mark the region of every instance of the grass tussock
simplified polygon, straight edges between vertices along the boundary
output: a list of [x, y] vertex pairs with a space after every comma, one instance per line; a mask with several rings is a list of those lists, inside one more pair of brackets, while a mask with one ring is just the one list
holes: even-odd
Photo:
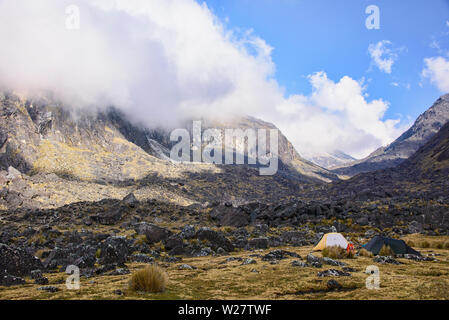
[[349, 259], [354, 258], [354, 252], [352, 251], [348, 251], [338, 246], [329, 246], [331, 247], [327, 247], [322, 250], [322, 255], [323, 257], [327, 257], [333, 259]]
[[411, 240], [407, 240], [406, 243], [409, 247], [413, 247], [412, 248], [416, 246], [415, 242]]
[[426, 249], [431, 249], [429, 248], [438, 249], [449, 249], [449, 240], [443, 241], [434, 241], [430, 242], [426, 240], [425, 240], [418, 243], [417, 244], [418, 247]]
[[422, 248], [430, 248], [431, 246], [430, 241], [429, 243], [426, 239], [425, 241], [422, 241], [419, 246]]
[[372, 252], [367, 250], [364, 248], [363, 248], [359, 250], [359, 254], [360, 256], [372, 258], [373, 257], [373, 253]]
[[133, 291], [139, 291], [151, 293], [157, 293], [165, 291], [168, 279], [167, 275], [163, 269], [155, 265], [151, 265], [144, 268], [133, 273], [129, 282], [129, 289]]
[[394, 253], [390, 246], [384, 245], [383, 245], [379, 252], [379, 255], [382, 256], [394, 256]]
[[443, 245], [443, 249], [449, 249], [449, 241], [445, 241]]

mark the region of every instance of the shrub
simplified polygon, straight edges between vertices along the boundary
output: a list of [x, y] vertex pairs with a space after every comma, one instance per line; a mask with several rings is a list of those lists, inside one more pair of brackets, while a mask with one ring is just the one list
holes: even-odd
[[379, 252], [379, 255], [382, 256], [393, 256], [394, 254], [394, 253], [390, 246], [384, 245], [383, 245]]
[[444, 250], [445, 249], [449, 249], [449, 240], [447, 241], [445, 241], [443, 245]]
[[444, 248], [444, 244], [442, 242], [439, 242], [435, 243], [435, 248], [438, 249], [443, 249]]
[[349, 250], [351, 251], [346, 251], [346, 257], [347, 259], [351, 259], [355, 258], [355, 250]]
[[336, 259], [353, 258], [354, 256], [354, 252], [352, 251], [348, 252], [344, 249], [339, 246], [329, 246], [331, 247], [327, 247], [322, 250], [322, 255], [323, 257], [327, 257], [332, 259]]
[[363, 248], [359, 250], [359, 254], [360, 256], [369, 257], [369, 258], [373, 257], [373, 253], [370, 251], [369, 251], [364, 248]]
[[422, 241], [420, 244], [421, 248], [430, 248], [430, 244], [429, 242], [425, 240], [426, 241]]
[[164, 270], [158, 266], [154, 265], [150, 265], [143, 269], [137, 271], [132, 274], [129, 283], [129, 289], [133, 291], [140, 291], [152, 293], [164, 292], [167, 282], [167, 276]]
[[409, 247], [415, 247], [415, 243], [411, 240], [407, 240], [406, 243]]

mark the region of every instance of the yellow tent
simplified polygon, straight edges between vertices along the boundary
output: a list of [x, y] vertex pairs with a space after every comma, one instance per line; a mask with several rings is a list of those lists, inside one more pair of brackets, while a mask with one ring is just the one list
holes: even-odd
[[315, 247], [312, 251], [320, 251], [327, 247], [334, 246], [338, 246], [344, 248], [342, 249], [347, 249], [347, 247], [349, 243], [344, 237], [344, 236], [339, 233], [329, 233], [324, 235], [320, 241]]

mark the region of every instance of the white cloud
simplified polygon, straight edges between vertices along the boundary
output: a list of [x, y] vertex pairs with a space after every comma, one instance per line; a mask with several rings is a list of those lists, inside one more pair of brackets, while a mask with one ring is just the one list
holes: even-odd
[[313, 89], [312, 94], [307, 96], [301, 95], [295, 95], [291, 96], [278, 106], [278, 117], [276, 121], [292, 141], [294, 145], [298, 147], [300, 152], [306, 155], [326, 151], [342, 150], [358, 158], [366, 156], [379, 146], [389, 144], [406, 129], [406, 126], [399, 126], [399, 120], [382, 120], [389, 106], [388, 102], [379, 99], [367, 101], [364, 84], [346, 76], [335, 82], [328, 78], [325, 72], [318, 72], [308, 77]]
[[[49, 89], [55, 92], [67, 102], [84, 106], [95, 105], [99, 107], [113, 104], [144, 121], [152, 122], [156, 119], [163, 123], [173, 123], [182, 113], [189, 116], [196, 113], [233, 114], [241, 111], [243, 105], [249, 113], [260, 108], [266, 108], [274, 103], [269, 96], [255, 95], [254, 92], [278, 92], [277, 84], [272, 80], [274, 66], [271, 60], [271, 49], [266, 43], [249, 32], [238, 34], [226, 29], [205, 5], [200, 5], [192, 0], [155, 0], [151, 1], [65, 0], [43, 0], [38, 2], [22, 0], [0, 0], [0, 37], [3, 43], [0, 55], [0, 82], [17, 90], [36, 92]], [[70, 4], [79, 5], [81, 23], [79, 31], [65, 29], [66, 7]]]
[[378, 68], [381, 71], [388, 74], [391, 74], [393, 65], [398, 58], [397, 49], [392, 49], [390, 48], [392, 44], [389, 40], [383, 40], [373, 44], [369, 44], [368, 51], [371, 57], [373, 62]]
[[[205, 6], [191, 0], [115, 0], [43, 0], [39, 1], [13, 0], [0, 0], [0, 38], [3, 44], [0, 53], [0, 84], [15, 90], [30, 93], [52, 90], [65, 102], [77, 106], [103, 107], [114, 105], [135, 118], [148, 124], [173, 125], [183, 117], [208, 116], [219, 117], [243, 113], [261, 117], [278, 125], [299, 151], [332, 151], [336, 147], [355, 156], [363, 156], [376, 148], [389, 142], [400, 133], [397, 120], [381, 120], [389, 104], [381, 99], [369, 101], [363, 84], [345, 76], [337, 82], [330, 80], [323, 71], [309, 77], [314, 92], [309, 96], [295, 95], [285, 98], [283, 90], [274, 78], [275, 66], [271, 57], [273, 48], [251, 31], [230, 30]], [[65, 29], [66, 6], [73, 4], [80, 6], [81, 30]], [[380, 53], [386, 71], [391, 71], [391, 64]]]
[[449, 60], [443, 57], [439, 56], [440, 57], [436, 57], [428, 58], [424, 59], [425, 66], [422, 72], [422, 76], [429, 79], [431, 83], [435, 84], [443, 93], [449, 93]]

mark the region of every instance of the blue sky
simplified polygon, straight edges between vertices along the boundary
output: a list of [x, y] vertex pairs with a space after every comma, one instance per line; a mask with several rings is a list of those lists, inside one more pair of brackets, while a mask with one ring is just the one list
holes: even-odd
[[[440, 50], [449, 49], [448, 26], [445, 22], [449, 20], [449, 0], [434, 0], [430, 1], [416, 0], [407, 1], [397, 0], [375, 1], [347, 0], [343, 1], [267, 0], [207, 0], [205, 4], [230, 28], [253, 29], [254, 33], [274, 48], [272, 55], [276, 68], [276, 78], [280, 85], [284, 87], [287, 95], [296, 93], [309, 94], [312, 88], [306, 76], [319, 71], [325, 71], [330, 79], [336, 81], [346, 75], [356, 80], [364, 78], [367, 88], [368, 100], [381, 98], [391, 103], [384, 118], [397, 118], [399, 113], [406, 122], [408, 116], [413, 120], [430, 106], [443, 92], [421, 76], [424, 65], [424, 58], [442, 55], [432, 42], [440, 44]], [[390, 48], [396, 50], [397, 58], [392, 67], [391, 74], [384, 73], [373, 65], [368, 49], [369, 45], [384, 40], [391, 41]], [[365, 21], [368, 16], [365, 12], [366, 6], [375, 4], [380, 8], [380, 30], [368, 30], [365, 26]]]

